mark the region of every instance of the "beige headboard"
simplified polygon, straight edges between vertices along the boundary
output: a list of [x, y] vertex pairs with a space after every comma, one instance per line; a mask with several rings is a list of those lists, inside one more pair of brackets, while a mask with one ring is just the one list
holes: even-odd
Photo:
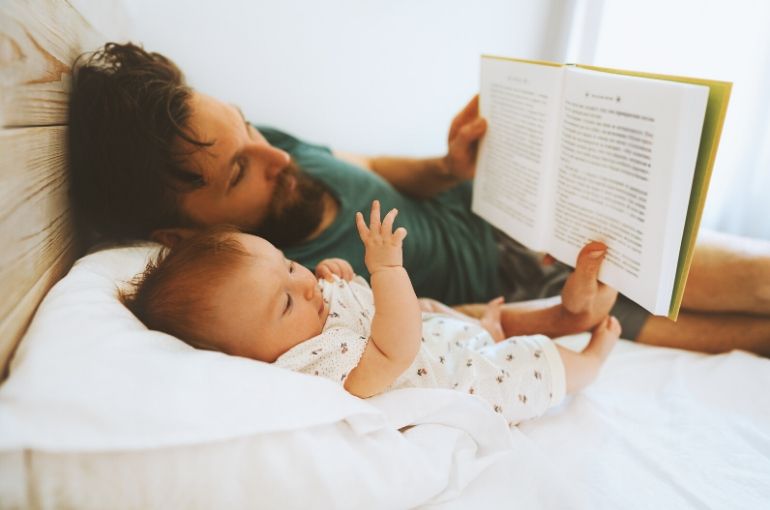
[[9, 359], [43, 296], [70, 267], [76, 255], [67, 197], [66, 138], [67, 101], [71, 64], [80, 53], [96, 49], [105, 41], [70, 4], [63, 0], [1, 0], [0, 5], [0, 152], [0, 292], [0, 379], [5, 377]]

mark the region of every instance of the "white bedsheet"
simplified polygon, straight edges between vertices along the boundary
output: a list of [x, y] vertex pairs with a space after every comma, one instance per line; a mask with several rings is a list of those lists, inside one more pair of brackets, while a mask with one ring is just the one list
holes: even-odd
[[[256, 500], [262, 508], [430, 508], [451, 509], [536, 508], [540, 509], [651, 508], [770, 508], [770, 360], [739, 352], [713, 357], [620, 342], [596, 383], [543, 418], [510, 430], [504, 420], [476, 397], [448, 390], [404, 389], [361, 401], [330, 382], [211, 352], [198, 352], [175, 339], [147, 330], [115, 299], [115, 282], [129, 278], [143, 268], [150, 246], [101, 251], [82, 259], [48, 295], [15, 356], [11, 376], [0, 388], [0, 508], [55, 507], [92, 508], [252, 508]], [[588, 339], [585, 335], [563, 341], [575, 349]]]
[[[443, 510], [466, 508], [604, 508], [643, 509], [661, 508], [770, 509], [770, 360], [737, 351], [719, 356], [707, 356], [678, 350], [644, 347], [623, 340], [612, 354], [595, 384], [541, 419], [524, 424], [512, 432], [516, 447], [498, 458], [454, 500], [424, 506]], [[584, 343], [585, 337], [568, 339], [567, 346], [577, 347]]]

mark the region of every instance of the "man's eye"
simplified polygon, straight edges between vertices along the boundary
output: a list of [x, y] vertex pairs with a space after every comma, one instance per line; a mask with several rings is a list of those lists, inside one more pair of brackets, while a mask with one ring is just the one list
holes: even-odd
[[236, 186], [243, 178], [246, 172], [246, 165], [242, 162], [238, 162], [237, 165], [238, 165], [236, 174], [230, 184], [231, 188]]

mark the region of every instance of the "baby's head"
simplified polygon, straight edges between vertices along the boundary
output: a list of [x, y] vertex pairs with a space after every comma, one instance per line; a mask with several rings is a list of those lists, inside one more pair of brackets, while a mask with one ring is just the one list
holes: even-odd
[[281, 251], [262, 238], [221, 227], [206, 230], [183, 241], [169, 251], [163, 252], [135, 282], [134, 291], [122, 293], [123, 301], [148, 328], [169, 333], [196, 347], [271, 362], [296, 345], [321, 333], [328, 311], [315, 276], [302, 265], [286, 259]]

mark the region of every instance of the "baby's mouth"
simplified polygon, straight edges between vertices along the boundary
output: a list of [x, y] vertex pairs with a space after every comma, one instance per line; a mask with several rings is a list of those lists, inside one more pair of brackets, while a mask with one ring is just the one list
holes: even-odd
[[320, 287], [320, 283], [318, 286], [318, 294], [320, 297], [320, 304], [318, 312], [319, 316], [323, 318], [323, 315], [325, 307], [325, 302], [323, 298], [323, 294]]

